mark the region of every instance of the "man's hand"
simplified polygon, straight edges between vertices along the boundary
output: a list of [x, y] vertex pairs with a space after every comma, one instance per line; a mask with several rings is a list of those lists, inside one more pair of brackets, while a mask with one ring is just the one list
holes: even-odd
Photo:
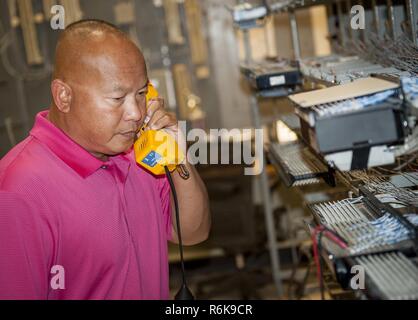
[[[189, 180], [184, 180], [176, 170], [172, 175], [178, 198], [183, 245], [193, 245], [201, 242], [207, 239], [209, 233], [211, 222], [209, 210], [209, 203], [206, 188], [197, 171], [186, 159], [184, 164], [189, 172], [190, 176]], [[149, 129], [156, 130], [164, 130], [171, 134], [176, 140], [184, 155], [187, 155], [186, 145], [186, 141], [183, 134], [179, 128], [177, 119], [174, 113], [167, 112], [164, 108], [164, 100], [160, 98], [149, 100], [145, 122], [147, 126], [145, 130]], [[174, 202], [171, 196], [172, 226], [172, 242], [178, 242], [178, 238], [176, 228], [176, 221], [174, 213]]]
[[145, 130], [149, 129], [156, 130], [164, 130], [172, 136], [177, 142], [181, 151], [186, 155], [186, 140], [183, 133], [179, 128], [177, 118], [175, 114], [164, 109], [165, 103], [164, 99], [159, 97], [150, 100], [147, 107], [147, 115], [144, 121], [146, 125]]
[[145, 121], [150, 129], [157, 130], [163, 129], [163, 128], [175, 131], [179, 130], [178, 129], [178, 125], [176, 117], [174, 113], [167, 112], [164, 108], [165, 103], [163, 98], [154, 98], [149, 101], [147, 108], [147, 116]]

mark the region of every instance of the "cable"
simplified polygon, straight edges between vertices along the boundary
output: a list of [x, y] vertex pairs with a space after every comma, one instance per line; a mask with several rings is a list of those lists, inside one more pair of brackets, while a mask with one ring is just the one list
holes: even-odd
[[315, 264], [316, 264], [317, 274], [318, 283], [321, 284], [321, 266], [319, 260], [317, 240], [317, 233], [319, 230], [319, 226], [315, 228], [312, 234], [313, 251]]
[[[322, 239], [322, 231], [324, 231], [323, 226], [317, 226], [314, 231], [312, 237], [313, 246], [314, 260], [316, 265], [317, 271], [317, 277], [319, 284], [321, 295], [321, 300], [324, 300], [323, 279], [323, 273], [322, 271], [323, 267], [320, 250], [321, 250], [321, 245], [320, 247], [319, 243]], [[320, 234], [318, 238], [318, 233]]]
[[167, 166], [164, 166], [165, 172], [172, 192], [175, 208], [176, 223], [177, 229], [177, 234], [179, 242], [180, 259], [181, 263], [182, 281], [182, 285], [175, 297], [176, 300], [195, 300], [190, 290], [188, 289], [186, 279], [184, 262], [183, 247], [181, 232], [180, 220], [179, 211], [178, 200], [173, 180], [170, 172]]
[[324, 266], [323, 268], [323, 263], [321, 255], [322, 247], [322, 237], [325, 236], [343, 249], [348, 249], [347, 243], [344, 239], [333, 231], [323, 225], [318, 225], [314, 230], [312, 236], [314, 259], [317, 269], [317, 278], [319, 283], [321, 295], [321, 300], [325, 300], [324, 291], [323, 272]]
[[343, 249], [346, 249], [348, 246], [348, 242], [343, 237], [339, 235], [335, 232], [327, 227], [322, 225], [323, 230], [325, 233], [325, 235], [327, 238], [335, 243]]
[[319, 230], [318, 240], [317, 247], [318, 245], [319, 259], [319, 267], [320, 277], [319, 275], [320, 283], [320, 288], [321, 300], [325, 300], [324, 288], [324, 284], [323, 273], [324, 267], [322, 257], [320, 253], [321, 253], [322, 249], [322, 243], [321, 245], [323, 235], [325, 230], [321, 230], [320, 232]]
[[[323, 275], [322, 270], [322, 263], [321, 256], [319, 251], [320, 249], [320, 245], [318, 244], [322, 237], [323, 226], [319, 225], [314, 230], [312, 236], [313, 247], [314, 259], [317, 269], [317, 278], [319, 283], [321, 295], [321, 300], [324, 300], [323, 283], [323, 278], [322, 280]], [[318, 233], [320, 233], [320, 238], [317, 237]]]

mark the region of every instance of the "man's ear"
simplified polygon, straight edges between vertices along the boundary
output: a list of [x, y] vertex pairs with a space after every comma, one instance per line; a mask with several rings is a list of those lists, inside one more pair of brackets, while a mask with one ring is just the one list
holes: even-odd
[[51, 84], [51, 90], [53, 99], [55, 104], [58, 109], [59, 110], [64, 113], [68, 113], [70, 111], [72, 96], [72, 92], [71, 87], [61, 80], [57, 79], [54, 79]]

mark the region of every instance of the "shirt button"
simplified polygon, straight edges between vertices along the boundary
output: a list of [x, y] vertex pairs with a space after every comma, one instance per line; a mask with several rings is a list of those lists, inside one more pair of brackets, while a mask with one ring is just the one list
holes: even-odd
[[103, 169], [107, 169], [107, 165], [104, 165], [100, 167]]

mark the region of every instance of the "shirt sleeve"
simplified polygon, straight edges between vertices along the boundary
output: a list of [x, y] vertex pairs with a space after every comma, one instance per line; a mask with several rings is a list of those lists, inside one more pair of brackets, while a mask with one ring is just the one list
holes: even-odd
[[33, 300], [42, 300], [48, 298], [49, 285], [50, 263], [52, 255], [52, 239], [48, 237], [52, 234], [51, 233], [36, 205], [25, 200], [23, 196], [13, 193], [1, 191], [0, 194], [0, 300], [18, 299]]
[[171, 202], [170, 197], [171, 191], [169, 183], [167, 178], [164, 174], [164, 176], [158, 177], [158, 181], [157, 183], [161, 201], [163, 216], [163, 220], [165, 228], [167, 239], [168, 240], [172, 240], [172, 219]]

